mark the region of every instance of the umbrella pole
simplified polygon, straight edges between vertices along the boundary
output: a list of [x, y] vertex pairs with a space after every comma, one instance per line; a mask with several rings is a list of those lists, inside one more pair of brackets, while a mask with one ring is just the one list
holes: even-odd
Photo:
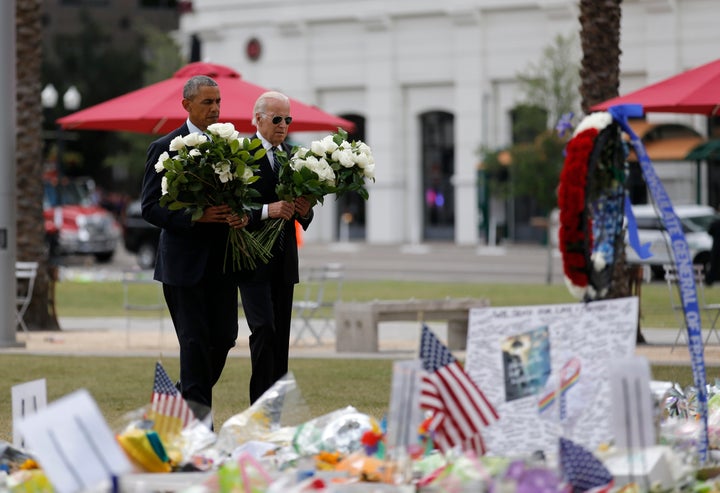
[[701, 160], [697, 160], [696, 163], [696, 203], [701, 206]]

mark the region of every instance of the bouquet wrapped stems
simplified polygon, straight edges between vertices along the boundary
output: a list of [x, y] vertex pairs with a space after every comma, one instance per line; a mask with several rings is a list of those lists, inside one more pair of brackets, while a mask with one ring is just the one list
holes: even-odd
[[231, 265], [233, 271], [248, 270], [253, 270], [257, 267], [258, 262], [267, 263], [271, 257], [270, 249], [262, 243], [251, 233], [244, 228], [238, 229], [230, 228], [227, 243], [224, 262], [225, 270], [227, 270], [228, 262], [228, 257], [231, 256]]
[[262, 228], [254, 235], [253, 240], [257, 242], [259, 246], [259, 248], [269, 253], [279, 237], [281, 232], [285, 226], [287, 220], [280, 218], [274, 218], [266, 221]]

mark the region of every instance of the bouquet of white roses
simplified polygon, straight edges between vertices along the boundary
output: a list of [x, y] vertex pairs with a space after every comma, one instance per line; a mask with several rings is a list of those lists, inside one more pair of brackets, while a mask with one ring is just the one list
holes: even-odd
[[[185, 209], [195, 221], [201, 217], [206, 207], [225, 204], [235, 213], [242, 216], [262, 206], [254, 201], [260, 194], [250, 185], [260, 178], [255, 173], [258, 167], [254, 162], [264, 155], [264, 149], [253, 152], [262, 142], [258, 139], [240, 138], [232, 123], [218, 123], [208, 126], [206, 134], [193, 133], [174, 138], [169, 145], [169, 151], [177, 151], [176, 155], [172, 157], [165, 151], [154, 166], [157, 173], [164, 172], [161, 185], [162, 193], [160, 204], [171, 210]], [[244, 229], [237, 229], [230, 227], [224, 265], [227, 266], [229, 250], [231, 257], [233, 270], [256, 268], [258, 261], [267, 262], [270, 257], [269, 251]]]
[[356, 191], [365, 201], [369, 197], [366, 187], [366, 180], [376, 181], [374, 172], [375, 164], [370, 147], [362, 141], [347, 142], [348, 133], [338, 127], [338, 133], [327, 136], [323, 140], [312, 142], [309, 152], [304, 155], [314, 155], [325, 158], [330, 164], [336, 176], [336, 182], [334, 192], [338, 198], [349, 191]]
[[[323, 203], [325, 195], [335, 193], [338, 198], [347, 192], [354, 191], [367, 201], [369, 195], [365, 186], [365, 179], [374, 180], [374, 160], [369, 146], [361, 141], [347, 142], [347, 132], [339, 128], [337, 133], [329, 135], [322, 139], [311, 143], [310, 148], [294, 147], [289, 161], [285, 152], [277, 151], [274, 156], [280, 162], [279, 181], [275, 191], [281, 200], [290, 201], [302, 196], [309, 198], [314, 203]], [[274, 243], [283, 227], [284, 220], [276, 219], [267, 222], [257, 235], [258, 241], [269, 249]]]

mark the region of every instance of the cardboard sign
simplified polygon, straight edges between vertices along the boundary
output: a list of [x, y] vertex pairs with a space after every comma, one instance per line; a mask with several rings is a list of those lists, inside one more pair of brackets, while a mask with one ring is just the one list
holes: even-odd
[[614, 360], [610, 368], [610, 381], [612, 409], [612, 428], [615, 446], [619, 449], [631, 452], [650, 447], [656, 444], [650, 377], [651, 372], [649, 363], [645, 357], [635, 356], [630, 358]]
[[18, 426], [29, 451], [35, 455], [56, 491], [60, 493], [72, 493], [90, 489], [102, 482], [131, 471], [131, 465], [87, 390], [81, 389], [53, 402], [43, 409], [20, 420]]
[[17, 424], [21, 419], [40, 410], [45, 408], [47, 404], [46, 379], [39, 379], [16, 385], [11, 388], [12, 404], [13, 430], [13, 444], [17, 447], [24, 449], [25, 445], [19, 430]]
[[387, 424], [387, 445], [390, 449], [398, 447], [406, 449], [417, 442], [418, 429], [422, 419], [419, 402], [420, 388], [420, 374], [422, 370], [421, 360], [398, 361], [393, 364], [393, 371], [390, 403]]
[[524, 455], [539, 450], [555, 453], [559, 437], [563, 436], [591, 450], [612, 438], [611, 424], [612, 406], [608, 372], [610, 361], [634, 355], [638, 313], [638, 299], [634, 297], [620, 299], [571, 304], [477, 308], [470, 311], [465, 369], [485, 393], [500, 415], [499, 421], [486, 429], [483, 435], [489, 452], [498, 455]]

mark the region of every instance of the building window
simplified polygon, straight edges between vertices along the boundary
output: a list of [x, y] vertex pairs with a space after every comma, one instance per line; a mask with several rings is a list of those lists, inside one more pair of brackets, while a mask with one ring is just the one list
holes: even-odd
[[454, 204], [454, 188], [451, 182], [454, 171], [454, 118], [452, 114], [440, 111], [424, 113], [421, 117], [421, 141], [423, 212], [423, 240], [454, 240], [454, 221], [455, 217]]

